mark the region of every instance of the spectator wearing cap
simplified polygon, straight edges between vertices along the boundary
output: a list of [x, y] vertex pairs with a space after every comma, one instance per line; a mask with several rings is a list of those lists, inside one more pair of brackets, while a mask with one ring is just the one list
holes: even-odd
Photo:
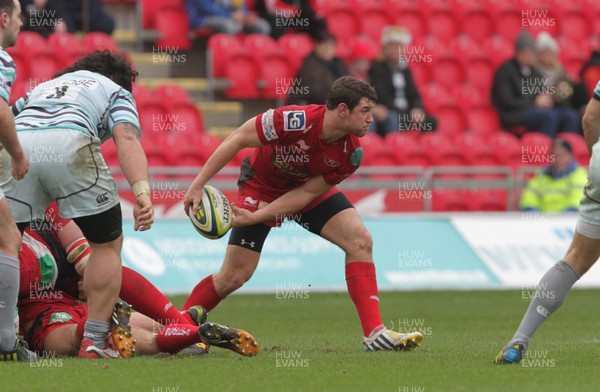
[[[576, 111], [572, 115], [577, 116], [579, 120], [584, 111], [589, 99], [585, 91], [585, 87], [580, 83], [575, 83], [566, 73], [562, 65], [558, 56], [560, 48], [556, 40], [548, 32], [541, 32], [536, 39], [537, 58], [536, 67], [543, 76], [545, 85], [549, 90], [553, 92], [552, 96], [554, 103], [554, 107], [569, 111]], [[580, 126], [582, 121], [578, 121]], [[582, 129], [578, 128], [579, 132]]]
[[515, 44], [515, 56], [500, 65], [494, 76], [491, 95], [492, 101], [498, 112], [502, 126], [506, 129], [523, 126], [530, 130], [539, 131], [553, 138], [560, 132], [578, 132], [580, 119], [577, 112], [556, 107], [552, 96], [555, 94], [555, 89], [546, 86], [544, 76], [534, 66], [536, 55], [536, 43], [527, 31], [523, 31], [518, 37]]
[[373, 48], [370, 42], [363, 40], [356, 40], [352, 45], [350, 49], [351, 51], [348, 64], [348, 75], [364, 81], [368, 81], [368, 73], [375, 56]]
[[584, 196], [584, 187], [587, 181], [587, 172], [585, 168], [579, 166], [572, 153], [572, 147], [570, 143], [561, 139], [556, 139], [553, 143], [552, 153], [550, 157], [551, 164], [533, 177], [527, 184], [521, 195], [519, 208], [524, 211], [557, 212], [578, 211], [580, 199]]
[[346, 76], [348, 72], [346, 66], [340, 58], [336, 57], [337, 45], [336, 39], [332, 34], [324, 30], [317, 35], [313, 51], [305, 57], [301, 66], [296, 75], [296, 83], [303, 88], [303, 94], [289, 94], [287, 101], [288, 104], [308, 105], [309, 104], [325, 104], [326, 98], [331, 86], [335, 80], [342, 76]]
[[407, 56], [403, 56], [404, 48], [411, 43], [411, 35], [406, 29], [396, 26], [388, 26], [383, 29], [381, 42], [382, 46], [382, 57], [373, 63], [369, 71], [369, 79], [378, 94], [378, 103], [373, 110], [374, 121], [370, 129], [382, 136], [394, 131], [432, 131], [436, 128], [437, 120], [425, 112], [423, 103], [411, 72], [406, 61]]

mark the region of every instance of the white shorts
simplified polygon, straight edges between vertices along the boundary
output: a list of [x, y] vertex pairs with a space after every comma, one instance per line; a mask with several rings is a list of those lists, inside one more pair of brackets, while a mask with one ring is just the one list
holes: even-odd
[[590, 161], [588, 177], [588, 182], [585, 186], [584, 191], [584, 195], [580, 202], [579, 213], [579, 221], [577, 225], [577, 232], [591, 238], [600, 238], [600, 149], [600, 143], [596, 143], [593, 147]]
[[61, 217], [72, 218], [95, 215], [111, 208], [119, 203], [116, 185], [101, 154], [99, 139], [75, 130], [67, 129], [47, 129], [43, 130], [17, 132], [20, 142], [30, 164], [29, 171], [23, 180], [17, 181], [11, 176], [11, 160], [9, 155], [4, 149], [0, 154], [0, 186], [6, 195], [15, 221], [19, 223], [39, 220], [44, 217], [45, 209], [52, 201], [57, 200]]

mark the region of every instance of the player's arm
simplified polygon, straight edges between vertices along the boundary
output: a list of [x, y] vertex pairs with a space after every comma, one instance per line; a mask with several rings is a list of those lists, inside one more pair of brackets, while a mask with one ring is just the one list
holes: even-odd
[[301, 186], [294, 189], [281, 196], [265, 207], [254, 212], [232, 206], [234, 214], [233, 221], [233, 226], [239, 227], [267, 221], [278, 220], [278, 217], [283, 217], [301, 210], [318, 197], [331, 189], [334, 186], [326, 182], [323, 176], [314, 176]]
[[598, 140], [600, 136], [600, 94], [598, 97], [596, 91], [593, 97], [588, 104], [584, 113], [582, 121], [583, 131], [584, 135], [590, 155], [592, 154], [592, 149], [594, 145]]
[[227, 136], [225, 140], [221, 143], [206, 162], [186, 193], [184, 200], [184, 209], [187, 215], [191, 204], [196, 211], [202, 197], [202, 189], [204, 185], [230, 161], [231, 161], [238, 152], [244, 148], [260, 147], [262, 144], [256, 132], [256, 117], [253, 117]]
[[150, 194], [148, 167], [147, 159], [140, 143], [138, 129], [130, 123], [123, 122], [116, 124], [113, 128], [113, 137], [117, 151], [118, 160], [125, 176], [132, 188], [136, 199], [136, 204], [134, 208], [134, 219], [135, 217], [134, 229], [143, 231], [149, 229], [153, 222], [153, 209]]
[[0, 143], [8, 152], [12, 159], [12, 176], [17, 180], [22, 179], [29, 170], [29, 163], [23, 151], [16, 133], [14, 118], [11, 109], [8, 104], [4, 99], [0, 99]]

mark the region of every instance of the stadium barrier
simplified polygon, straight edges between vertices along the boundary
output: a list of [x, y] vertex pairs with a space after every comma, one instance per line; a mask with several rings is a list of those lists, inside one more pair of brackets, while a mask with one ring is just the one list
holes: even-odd
[[[410, 214], [374, 217], [368, 217], [363, 220], [374, 237], [374, 254], [380, 290], [497, 289], [521, 289], [525, 298], [530, 298], [540, 278], [551, 265], [563, 257], [570, 243], [576, 221], [576, 214], [552, 215], [537, 213], [513, 213], [491, 214], [468, 213], [464, 214]], [[123, 263], [140, 272], [166, 293], [189, 293], [196, 284], [207, 275], [218, 271], [224, 257], [228, 236], [218, 240], [208, 240], [197, 234], [188, 220], [159, 220], [148, 232], [133, 232], [132, 221], [124, 221], [125, 239], [123, 250]], [[259, 266], [253, 277], [239, 292], [253, 292], [272, 293], [280, 299], [306, 299], [311, 292], [328, 291], [345, 291], [344, 254], [340, 249], [317, 236], [311, 234], [294, 222], [285, 222], [282, 227], [273, 229], [265, 244]], [[581, 287], [600, 287], [600, 269], [592, 270], [575, 285]]]

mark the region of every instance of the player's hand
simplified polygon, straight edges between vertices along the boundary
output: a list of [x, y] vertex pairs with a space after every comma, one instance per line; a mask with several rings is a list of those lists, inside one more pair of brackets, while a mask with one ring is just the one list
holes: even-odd
[[260, 222], [256, 218], [256, 214], [245, 209], [236, 206], [232, 204], [231, 207], [233, 213], [232, 224], [233, 227], [239, 227], [251, 225], [255, 224]]
[[187, 217], [191, 206], [193, 207], [193, 211], [197, 211], [199, 205], [203, 195], [203, 186], [201, 187], [190, 187], [186, 193], [184, 197], [184, 210]]
[[540, 94], [535, 98], [534, 102], [534, 106], [542, 108], [549, 108], [553, 107], [553, 100], [551, 96], [547, 94]]
[[26, 156], [22, 153], [16, 157], [12, 159], [12, 175], [15, 180], [20, 180], [24, 178], [29, 169], [29, 162]]
[[134, 231], [145, 231], [151, 228], [151, 227], [154, 222], [154, 215], [153, 208], [150, 196], [146, 194], [140, 194], [136, 199], [136, 204], [134, 208], [133, 214], [135, 219], [134, 226]]

